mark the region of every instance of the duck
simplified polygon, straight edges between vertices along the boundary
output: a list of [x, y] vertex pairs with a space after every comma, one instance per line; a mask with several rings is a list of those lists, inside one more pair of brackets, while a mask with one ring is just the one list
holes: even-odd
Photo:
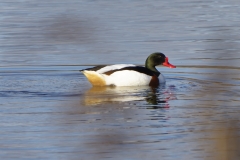
[[168, 58], [163, 53], [159, 52], [155, 52], [155, 53], [150, 54], [147, 58], [145, 62], [145, 66], [142, 66], [130, 64], [125, 64], [105, 65], [101, 65], [90, 68], [85, 68], [87, 69], [80, 70], [86, 77], [90, 83], [94, 86], [157, 86], [161, 84], [166, 82], [165, 78], [162, 73], [159, 72], [156, 68], [156, 66], [161, 65], [171, 68], [175, 68], [177, 67], [169, 63]]

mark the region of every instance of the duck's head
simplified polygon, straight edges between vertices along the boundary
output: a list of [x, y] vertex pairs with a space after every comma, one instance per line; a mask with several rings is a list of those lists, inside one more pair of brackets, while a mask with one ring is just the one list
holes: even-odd
[[169, 57], [166, 57], [163, 53], [157, 52], [155, 53], [151, 53], [153, 54], [149, 55], [145, 63], [145, 67], [150, 68], [154, 67], [155, 69], [155, 66], [160, 65], [161, 65], [171, 68], [175, 68], [177, 67], [169, 63], [168, 58]]

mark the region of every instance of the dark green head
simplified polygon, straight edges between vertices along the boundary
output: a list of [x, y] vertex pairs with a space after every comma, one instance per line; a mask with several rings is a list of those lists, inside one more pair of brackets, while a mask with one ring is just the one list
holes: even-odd
[[163, 65], [168, 67], [171, 68], [176, 68], [176, 67], [168, 62], [168, 57], [166, 57], [163, 53], [157, 52], [156, 53], [152, 53], [151, 56], [150, 54], [146, 60], [145, 65], [145, 67], [153, 71], [154, 72], [160, 73], [158, 71], [155, 67], [155, 66], [159, 65]]
[[166, 56], [162, 53], [158, 52], [154, 53], [153, 53], [147, 57], [149, 58], [146, 59], [145, 66], [145, 67], [150, 66], [155, 66], [160, 65], [165, 62], [165, 60]]

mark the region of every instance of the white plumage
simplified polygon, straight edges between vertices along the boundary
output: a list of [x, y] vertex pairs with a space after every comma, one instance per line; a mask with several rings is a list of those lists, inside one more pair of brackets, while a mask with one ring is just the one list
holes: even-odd
[[102, 73], [113, 70], [120, 69], [126, 67], [132, 66], [136, 66], [137, 65], [129, 64], [115, 64], [117, 65], [112, 65], [106, 66], [96, 71], [96, 72], [101, 73]]
[[[109, 75], [103, 74], [109, 71], [123, 69], [121, 68], [129, 67], [133, 67], [137, 65], [129, 64], [120, 64], [118, 65], [113, 65], [107, 66], [95, 71], [88, 70], [84, 70], [83, 73], [87, 78], [89, 74], [94, 75], [105, 81], [105, 84], [101, 85], [103, 86], [107, 85], [122, 86], [140, 86], [149, 85], [150, 82], [152, 78], [153, 77], [136, 71], [130, 70], [125, 70], [117, 71]], [[165, 79], [163, 75], [161, 73], [159, 77], [159, 83], [165, 83]]]

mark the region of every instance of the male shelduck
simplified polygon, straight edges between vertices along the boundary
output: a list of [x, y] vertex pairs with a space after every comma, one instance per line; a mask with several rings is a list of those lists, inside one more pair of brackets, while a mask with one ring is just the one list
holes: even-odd
[[158, 65], [163, 65], [168, 67], [171, 68], [175, 68], [177, 67], [173, 65], [168, 62], [168, 57], [166, 57], [163, 53], [157, 52], [148, 56], [145, 63], [145, 67], [141, 66], [137, 66], [132, 64], [122, 64], [103, 66], [105, 65], [98, 66], [91, 68], [80, 70], [87, 78], [92, 85], [95, 86], [112, 86], [110, 85], [117, 86], [141, 86], [146, 85], [153, 86], [157, 86], [161, 83], [165, 83], [165, 79], [163, 75], [154, 67]]

